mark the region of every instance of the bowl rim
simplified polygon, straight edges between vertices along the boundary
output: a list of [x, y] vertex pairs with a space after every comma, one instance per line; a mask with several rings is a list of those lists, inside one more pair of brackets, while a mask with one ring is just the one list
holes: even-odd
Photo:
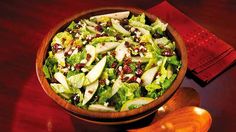
[[[150, 103], [138, 108], [131, 110], [119, 112], [103, 112], [91, 111], [84, 109], [81, 108], [71, 104], [62, 98], [53, 91], [44, 75], [42, 68], [48, 49], [51, 40], [54, 35], [61, 30], [61, 28], [67, 25], [72, 21], [77, 19], [82, 16], [85, 16], [89, 14], [102, 12], [109, 11], [113, 12], [122, 11], [128, 11], [139, 14], [144, 13], [148, 19], [155, 20], [156, 16], [149, 13], [141, 9], [132, 7], [101, 7], [103, 8], [98, 8], [80, 12], [76, 14], [71, 17], [67, 18], [59, 23], [46, 34], [42, 42], [39, 47], [36, 57], [36, 73], [41, 86], [47, 95], [63, 108], [76, 115], [80, 116], [81, 118], [85, 118], [90, 120], [95, 119], [118, 119], [127, 117], [131, 117], [136, 115], [144, 113], [151, 110], [153, 112], [155, 111], [165, 102], [173, 95], [180, 85], [184, 78], [187, 68], [187, 53], [185, 45], [180, 35], [168, 24], [167, 29], [170, 32], [174, 39], [178, 47], [177, 50], [178, 50], [181, 57], [181, 61], [182, 65], [175, 80], [172, 84], [164, 93], [164, 94]], [[160, 20], [164, 22], [166, 21]]]

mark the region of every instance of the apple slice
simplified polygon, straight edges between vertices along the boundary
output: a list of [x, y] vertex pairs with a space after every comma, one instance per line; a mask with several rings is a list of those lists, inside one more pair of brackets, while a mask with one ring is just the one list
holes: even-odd
[[54, 55], [57, 61], [61, 66], [65, 66], [65, 59], [64, 52], [62, 51], [55, 53], [55, 55]]
[[125, 29], [120, 25], [119, 21], [117, 21], [113, 19], [111, 19], [112, 25], [114, 29], [121, 33], [125, 36], [129, 36], [131, 33]]
[[132, 57], [131, 60], [133, 62], [141, 62], [142, 63], [149, 62], [150, 58], [142, 57]]
[[83, 21], [86, 21], [84, 22], [90, 26], [96, 27], [97, 25], [97, 24], [93, 22], [86, 19]]
[[140, 98], [135, 98], [124, 103], [122, 106], [120, 111], [125, 111], [129, 110], [129, 107], [133, 105], [136, 107], [134, 108], [137, 108], [149, 103], [153, 101], [154, 99], [153, 98], [145, 97], [138, 97]]
[[104, 17], [107, 17], [116, 19], [120, 19], [120, 20], [125, 18], [129, 18], [128, 17], [130, 13], [129, 11], [125, 11], [123, 12], [119, 12], [107, 14], [94, 16], [92, 17], [89, 18], [91, 19]]
[[85, 50], [86, 48], [87, 54], [90, 54], [91, 56], [89, 60], [86, 64], [86, 66], [90, 66], [95, 59], [96, 57], [96, 48], [94, 46], [90, 45], [86, 45]]
[[101, 32], [97, 31], [94, 27], [90, 26], [87, 26], [87, 29], [92, 32], [94, 33], [101, 34]]
[[106, 62], [106, 56], [104, 56], [94, 67], [90, 70], [86, 76], [88, 79], [90, 83], [92, 83], [97, 80], [100, 76], [105, 66]]
[[67, 84], [66, 78], [61, 72], [57, 72], [54, 74], [54, 78], [60, 83], [67, 89], [69, 89], [68, 82]]
[[120, 87], [120, 86], [122, 83], [120, 76], [119, 76], [114, 83], [112, 87], [112, 96], [117, 93]]
[[85, 105], [93, 96], [97, 89], [99, 84], [98, 80], [95, 81], [95, 82], [87, 86], [86, 87], [84, 96], [83, 100], [82, 105]]
[[106, 42], [102, 44], [101, 43], [97, 44], [96, 48], [96, 52], [97, 54], [100, 53], [105, 52], [111, 50], [115, 48], [122, 43], [116, 42]]
[[108, 107], [103, 105], [97, 104], [91, 104], [93, 105], [89, 105], [88, 110], [102, 112], [116, 112], [115, 108], [113, 107]]
[[126, 54], [127, 57], [131, 56], [130, 55], [128, 48], [125, 48], [127, 47], [123, 44], [125, 43], [120, 44], [120, 45], [116, 47], [115, 52], [116, 50], [116, 54], [115, 58], [120, 62], [122, 61]]
[[142, 76], [141, 77], [142, 82], [143, 81], [142, 85], [145, 86], [152, 83], [153, 79], [154, 79], [155, 75], [156, 74], [158, 70], [158, 66], [154, 67], [144, 72]]

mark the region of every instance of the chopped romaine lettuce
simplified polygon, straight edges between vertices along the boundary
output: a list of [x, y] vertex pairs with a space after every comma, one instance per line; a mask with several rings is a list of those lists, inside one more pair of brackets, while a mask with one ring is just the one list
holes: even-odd
[[163, 23], [157, 18], [155, 22], [151, 25], [152, 27], [152, 31], [155, 32], [156, 32], [162, 35], [163, 33], [166, 29], [168, 24], [167, 23], [165, 24]]
[[52, 46], [57, 43], [58, 44], [59, 44], [66, 48], [66, 47], [70, 46], [71, 43], [73, 39], [72, 35], [70, 33], [66, 31], [62, 32], [60, 32], [56, 34], [51, 43], [51, 47]]
[[85, 59], [87, 54], [86, 51], [86, 50], [81, 51], [83, 52], [79, 52], [75, 54], [73, 54], [69, 57], [66, 59], [66, 62], [71, 65], [73, 65], [77, 64], [81, 62], [81, 60]]
[[98, 37], [93, 39], [90, 43], [90, 44], [95, 45], [98, 43], [108, 42], [112, 42], [116, 41], [116, 38], [112, 36], [106, 37], [108, 36], [101, 36], [103, 37]]
[[152, 30], [152, 27], [150, 26], [137, 21], [129, 21], [129, 24], [132, 26], [136, 27], [140, 27], [150, 31]]
[[116, 94], [115, 98], [117, 102], [116, 107], [116, 109], [120, 109], [122, 105], [123, 104], [127, 101], [141, 96], [141, 91], [140, 87], [138, 83], [125, 83], [121, 84], [121, 85], [117, 93]]
[[86, 77], [84, 73], [80, 73], [69, 77], [68, 79], [67, 77], [67, 80], [70, 86], [74, 88], [81, 88], [81, 87], [89, 84], [90, 83], [88, 79]]
[[145, 24], [145, 14], [143, 12], [141, 15], [135, 16], [134, 15], [128, 20], [131, 21], [135, 21]]
[[156, 90], [156, 89], [160, 89], [162, 87], [158, 84], [152, 83], [146, 86], [145, 85], [145, 89], [149, 92], [152, 92]]
[[67, 28], [71, 30], [73, 30], [75, 28], [76, 24], [73, 20]]
[[175, 79], [177, 75], [178, 74], [173, 74], [170, 78], [165, 80], [161, 85], [163, 89], [166, 89], [170, 87], [172, 83]]
[[111, 87], [106, 85], [107, 86], [101, 87], [98, 91], [99, 98], [98, 103], [100, 104], [104, 104], [110, 97], [111, 99], [112, 93], [112, 88]]

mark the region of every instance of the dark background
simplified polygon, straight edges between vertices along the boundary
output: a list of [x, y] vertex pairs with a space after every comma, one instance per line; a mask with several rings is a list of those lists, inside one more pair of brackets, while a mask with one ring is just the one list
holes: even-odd
[[[65, 18], [81, 11], [97, 7], [108, 6], [130, 6], [147, 9], [161, 2], [157, 0], [86, 0], [34, 0], [1, 0], [0, 3], [0, 89], [0, 125], [1, 131], [103, 131], [116, 131], [114, 127], [95, 125], [83, 122], [76, 119], [67, 114], [48, 97], [46, 95], [42, 89], [37, 79], [35, 71], [35, 58], [37, 49], [42, 40], [44, 35], [56, 24]], [[207, 109], [211, 114], [213, 119], [213, 123], [210, 131], [235, 131], [236, 115], [236, 69], [235, 64], [219, 76], [204, 87], [190, 78], [191, 76], [185, 78], [182, 86], [187, 86], [195, 88], [199, 92], [201, 99], [201, 107]], [[168, 0], [171, 4], [198, 23], [234, 47], [236, 47], [236, 0]]]

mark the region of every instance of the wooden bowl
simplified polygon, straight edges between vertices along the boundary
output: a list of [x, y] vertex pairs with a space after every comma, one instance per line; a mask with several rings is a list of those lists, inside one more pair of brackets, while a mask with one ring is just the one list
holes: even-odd
[[63, 21], [56, 26], [47, 34], [45, 36], [38, 50], [36, 61], [36, 70], [38, 78], [43, 88], [47, 95], [68, 112], [74, 116], [80, 119], [94, 123], [101, 124], [111, 125], [112, 124], [123, 124], [133, 122], [143, 118], [153, 113], [169, 99], [172, 98], [171, 97], [179, 87], [183, 79], [184, 79], [187, 68], [187, 54], [185, 45], [180, 36], [172, 27], [168, 25], [167, 29], [167, 33], [170, 38], [176, 42], [178, 56], [181, 58], [182, 66], [180, 69], [177, 77], [171, 86], [162, 96], [148, 104], [136, 109], [120, 112], [96, 112], [83, 109], [69, 103], [62, 98], [53, 91], [44, 75], [42, 68], [45, 59], [50, 45], [51, 40], [56, 33], [65, 29], [69, 25], [72, 20], [79, 20], [83, 18], [88, 18], [95, 15], [104, 14], [122, 11], [129, 11], [133, 14], [138, 14], [145, 13], [147, 22], [152, 22], [156, 20], [156, 16], [150, 14], [141, 9], [122, 7], [108, 7], [106, 8], [102, 8], [91, 10], [85, 11], [77, 14]]

